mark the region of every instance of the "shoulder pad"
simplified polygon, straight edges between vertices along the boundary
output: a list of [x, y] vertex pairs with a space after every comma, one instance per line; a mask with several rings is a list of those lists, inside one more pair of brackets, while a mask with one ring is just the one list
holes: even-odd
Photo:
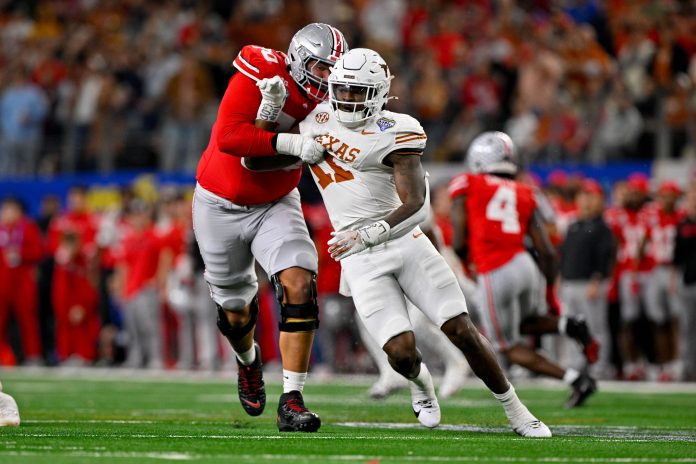
[[248, 45], [243, 47], [233, 62], [233, 66], [241, 73], [255, 81], [265, 78], [269, 78], [282, 73], [286, 69], [285, 58], [283, 54], [274, 50], [253, 45]]
[[377, 126], [383, 131], [388, 130], [381, 127], [388, 124], [390, 132], [394, 133], [394, 148], [397, 150], [408, 148], [412, 148], [420, 151], [424, 150], [427, 139], [427, 135], [418, 121], [414, 118], [408, 115], [397, 113], [383, 112], [376, 122]]
[[470, 185], [468, 173], [463, 173], [454, 177], [450, 182], [448, 186], [448, 191], [451, 198], [467, 194]]

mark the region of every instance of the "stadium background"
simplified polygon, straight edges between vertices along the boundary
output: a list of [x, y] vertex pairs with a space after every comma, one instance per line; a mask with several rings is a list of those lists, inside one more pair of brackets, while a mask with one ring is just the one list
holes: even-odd
[[[311, 20], [331, 23], [343, 31], [352, 47], [365, 46], [379, 50], [395, 73], [390, 109], [411, 114], [421, 121], [430, 138], [424, 160], [436, 186], [463, 169], [463, 158], [470, 139], [483, 130], [505, 130], [514, 138], [522, 161], [542, 187], [571, 197], [583, 176], [598, 179], [606, 189], [609, 205], [613, 186], [637, 171], [650, 177], [652, 188], [665, 179], [675, 179], [685, 190], [692, 181], [696, 119], [696, 8], [690, 1], [438, 1], [364, 0], [331, 2], [311, 1], [0, 1], [0, 197], [17, 196], [26, 204], [28, 214], [47, 229], [65, 206], [67, 191], [75, 185], [86, 186], [88, 203], [96, 218], [114, 210], [127, 213], [130, 199], [137, 196], [160, 211], [160, 221], [167, 203], [190, 194], [196, 162], [207, 141], [217, 105], [232, 71], [230, 64], [240, 47], [250, 42], [284, 51], [294, 31]], [[71, 359], [56, 355], [53, 315], [49, 297], [42, 300], [35, 330], [43, 343], [40, 357], [27, 357], [16, 321], [1, 338], [0, 364], [60, 364]], [[128, 349], [119, 332], [120, 312], [106, 282], [110, 270], [104, 263], [98, 276], [102, 292], [97, 311], [102, 328], [113, 327], [116, 334], [106, 342]], [[324, 366], [331, 371], [370, 371], [371, 364], [346, 332], [334, 365]], [[162, 324], [166, 337], [166, 367], [177, 367], [177, 314], [162, 304]], [[309, 225], [316, 233], [324, 223], [311, 182], [302, 182]], [[123, 355], [102, 348], [84, 363], [119, 364]], [[278, 358], [272, 347], [263, 351], [267, 362]], [[272, 321], [274, 298], [267, 297], [267, 315]], [[322, 345], [318, 342], [314, 362], [322, 362]], [[51, 266], [51, 251], [46, 252], [42, 263]], [[50, 293], [50, 279], [40, 291]]]

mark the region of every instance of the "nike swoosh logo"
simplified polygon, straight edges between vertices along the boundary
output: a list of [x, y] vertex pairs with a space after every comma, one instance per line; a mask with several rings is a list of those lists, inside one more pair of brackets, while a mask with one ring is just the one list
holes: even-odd
[[375, 132], [370, 131], [366, 131], [363, 129], [362, 131], [361, 129], [361, 134], [364, 135], [368, 135], [375, 134]]
[[424, 235], [424, 233], [423, 232], [413, 233], [413, 238], [417, 238], [422, 235]]
[[250, 406], [254, 408], [260, 408], [261, 406], [260, 401], [252, 402], [248, 400], [244, 399], [242, 399], [243, 402]]

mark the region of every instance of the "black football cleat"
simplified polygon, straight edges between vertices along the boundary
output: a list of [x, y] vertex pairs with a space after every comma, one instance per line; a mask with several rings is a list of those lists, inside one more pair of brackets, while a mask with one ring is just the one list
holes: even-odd
[[576, 340], [581, 346], [588, 364], [594, 364], [598, 359], [600, 346], [597, 340], [593, 338], [587, 325], [585, 319], [569, 317], [567, 321], [567, 325], [566, 332], [568, 336]]
[[264, 410], [266, 402], [265, 387], [263, 377], [261, 355], [259, 346], [255, 343], [256, 358], [254, 362], [248, 366], [244, 365], [237, 358], [238, 370], [238, 393], [240, 402], [246, 413], [251, 416], [258, 416], [262, 414]]
[[318, 415], [308, 410], [304, 404], [302, 394], [298, 391], [292, 391], [281, 395], [278, 408], [277, 423], [280, 432], [314, 432], [318, 430], [321, 424], [321, 421]]
[[595, 393], [597, 390], [597, 386], [596, 381], [585, 372], [582, 372], [578, 378], [571, 384], [572, 391], [570, 396], [566, 403], [566, 408], [573, 408], [578, 407], [584, 404], [588, 397]]

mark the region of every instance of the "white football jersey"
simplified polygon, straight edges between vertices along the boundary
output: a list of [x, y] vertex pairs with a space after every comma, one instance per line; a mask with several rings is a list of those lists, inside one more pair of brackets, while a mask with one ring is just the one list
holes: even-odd
[[328, 149], [323, 162], [309, 166], [313, 177], [322, 195], [334, 229], [340, 231], [358, 228], [382, 219], [402, 204], [396, 189], [392, 167], [383, 163], [385, 157], [394, 152], [421, 154], [425, 146], [427, 137], [423, 129], [416, 119], [404, 114], [383, 111], [360, 127], [352, 129], [344, 126], [335, 118], [328, 103], [321, 103], [300, 124], [300, 133], [314, 137]]

